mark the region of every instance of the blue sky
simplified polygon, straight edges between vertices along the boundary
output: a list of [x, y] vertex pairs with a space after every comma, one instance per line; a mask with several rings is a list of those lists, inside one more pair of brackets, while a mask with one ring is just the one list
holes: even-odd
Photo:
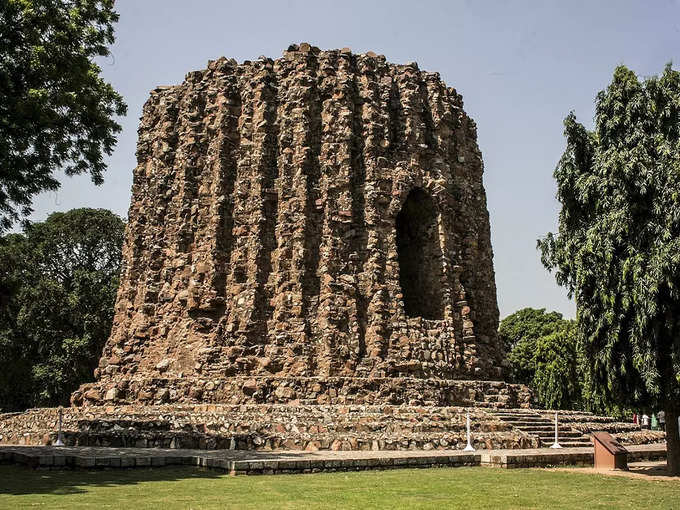
[[349, 47], [356, 53], [373, 51], [396, 63], [417, 61], [421, 69], [440, 72], [444, 81], [463, 95], [466, 112], [477, 121], [480, 148], [483, 152], [501, 318], [524, 306], [543, 307], [574, 316], [574, 306], [541, 265], [535, 239], [556, 228], [558, 207], [552, 173], [564, 147], [562, 120], [572, 109], [585, 125], [592, 126], [595, 93], [607, 86], [616, 65], [625, 64], [641, 76], [657, 75], [669, 60], [680, 64], [680, 0], [633, 1], [351, 1], [311, 1], [119, 0], [116, 7], [121, 16], [111, 57], [101, 61], [102, 73], [125, 98], [129, 109], [103, 185], [95, 188], [87, 176], [63, 178], [60, 191], [42, 194], [35, 200], [33, 220], [44, 220], [50, 212], [78, 207], [104, 207], [126, 216], [135, 161], [136, 132], [143, 103], [154, 86], [180, 83], [188, 71], [205, 68], [207, 61], [223, 55], [240, 61], [265, 55], [276, 59], [290, 43], [309, 42], [324, 49]]

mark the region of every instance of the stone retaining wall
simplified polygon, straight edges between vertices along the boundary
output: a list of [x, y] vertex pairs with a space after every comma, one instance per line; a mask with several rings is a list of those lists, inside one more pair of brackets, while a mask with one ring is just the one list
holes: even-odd
[[529, 407], [532, 398], [527, 386], [496, 381], [479, 381], [403, 378], [321, 377], [235, 377], [225, 378], [199, 378], [195, 377], [173, 378], [141, 378], [87, 384], [72, 395], [72, 404], [76, 406], [85, 405], [119, 404], [139, 402], [147, 404], [184, 403], [210, 403], [233, 404], [258, 403], [369, 404], [456, 406]]
[[[461, 448], [466, 444], [465, 419], [468, 409], [457, 407], [375, 406], [307, 406], [261, 405], [222, 406], [200, 405], [196, 406], [136, 406], [69, 408], [64, 411], [63, 427], [66, 443], [75, 445], [218, 449], [279, 450], [389, 450]], [[21, 414], [0, 415], [0, 444], [50, 444], [56, 437], [57, 412], [53, 409], [34, 409]], [[527, 436], [498, 421], [480, 409], [469, 409], [476, 445], [491, 448], [514, 448], [536, 446]]]
[[[0, 463], [11, 463], [46, 469], [80, 468], [89, 469], [133, 468], [138, 467], [146, 468], [176, 465], [197, 467], [227, 471], [232, 475], [245, 474], [266, 474], [309, 473], [325, 471], [355, 471], [373, 469], [423, 468], [469, 466], [485, 466], [505, 468], [575, 465], [593, 466], [593, 448], [566, 448], [562, 450], [536, 449], [510, 451], [496, 450], [480, 450], [472, 453], [456, 450], [380, 452], [306, 452], [300, 451], [275, 453], [253, 452], [140, 449], [45, 447], [0, 447]], [[631, 448], [628, 457], [630, 462], [645, 460], [663, 460], [666, 454], [665, 445], [657, 444]]]
[[[466, 445], [465, 415], [470, 412], [473, 441], [477, 448], [513, 449], [539, 447], [538, 438], [500, 420], [483, 408], [392, 405], [305, 405], [261, 404], [223, 405], [203, 404], [144, 406], [135, 405], [70, 407], [64, 410], [63, 427], [66, 443], [71, 445], [94, 446], [259, 450], [263, 451], [286, 450], [424, 450], [461, 449]], [[32, 445], [51, 444], [56, 438], [58, 411], [54, 409], [33, 409], [26, 412], [0, 415], [0, 443]], [[612, 422], [598, 424], [597, 431], [605, 426], [624, 444], [649, 443], [663, 439], [656, 433], [629, 430], [627, 424]], [[583, 420], [595, 420], [590, 414]]]

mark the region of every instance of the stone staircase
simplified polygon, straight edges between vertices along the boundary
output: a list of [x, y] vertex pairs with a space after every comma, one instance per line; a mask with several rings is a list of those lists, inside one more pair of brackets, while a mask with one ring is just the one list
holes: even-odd
[[[548, 447], [554, 443], [554, 436], [555, 432], [554, 421], [554, 414], [551, 420], [550, 415], [528, 409], [499, 409], [495, 410], [488, 410], [487, 412], [517, 430], [527, 435], [536, 442], [536, 447]], [[593, 445], [589, 435], [573, 428], [569, 424], [560, 423], [558, 414], [558, 442], [563, 447], [588, 447]]]

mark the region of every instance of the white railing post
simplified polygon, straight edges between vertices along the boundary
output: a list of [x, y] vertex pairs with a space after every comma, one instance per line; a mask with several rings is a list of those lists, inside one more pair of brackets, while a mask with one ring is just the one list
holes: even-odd
[[63, 413], [63, 409], [60, 405], [58, 412], [58, 434], [56, 442], [55, 441], [54, 446], [63, 446], [65, 445], [63, 436], [62, 427]]
[[554, 443], [549, 447], [552, 448], [562, 448], [558, 441], [558, 412], [555, 412], [554, 429]]
[[467, 415], [467, 445], [464, 449], [463, 451], [475, 451], [475, 449], [472, 445], [471, 443], [470, 424], [470, 415], [468, 410]]

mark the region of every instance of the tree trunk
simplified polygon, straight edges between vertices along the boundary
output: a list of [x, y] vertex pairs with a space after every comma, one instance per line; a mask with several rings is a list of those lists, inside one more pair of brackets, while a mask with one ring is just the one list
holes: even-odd
[[679, 412], [676, 402], [668, 402], [665, 409], [666, 431], [667, 453], [667, 468], [670, 475], [680, 475], [680, 441], [678, 420]]

